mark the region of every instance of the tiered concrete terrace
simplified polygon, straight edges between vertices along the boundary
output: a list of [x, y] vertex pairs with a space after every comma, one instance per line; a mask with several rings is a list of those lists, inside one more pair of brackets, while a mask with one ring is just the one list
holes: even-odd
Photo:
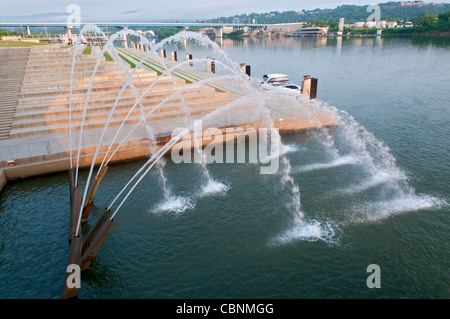
[[[9, 180], [67, 170], [70, 164], [69, 157], [69, 129], [70, 81], [73, 53], [73, 48], [61, 48], [52, 46], [32, 48], [15, 55], [14, 63], [8, 63], [9, 53], [0, 65], [0, 72], [9, 75], [8, 79], [16, 82], [0, 81], [0, 113], [4, 120], [0, 137], [4, 138], [0, 143], [0, 180], [5, 177]], [[230, 85], [206, 86], [194, 82], [214, 75], [186, 66], [183, 70], [183, 78], [176, 73], [159, 79], [153, 68], [137, 69], [131, 81], [139, 97], [152, 83], [153, 86], [142, 100], [143, 111], [138, 106], [127, 120], [118, 140], [119, 142], [141, 118], [142, 112], [150, 111], [167, 98], [172, 98], [146, 119], [157, 139], [157, 148], [169, 140], [174, 129], [178, 127], [186, 127], [186, 110], [190, 112], [191, 119], [198, 119], [222, 106], [234, 101], [240, 97], [239, 89]], [[126, 75], [123, 68], [124, 62], [109, 62], [103, 59], [95, 75], [93, 86], [88, 101], [88, 112], [86, 117], [81, 148], [81, 167], [90, 166], [101, 133], [116, 99], [125, 81]], [[72, 90], [72, 146], [76, 157], [81, 124], [89, 85], [96, 61], [95, 56], [97, 52], [93, 50], [93, 55], [77, 54]], [[311, 123], [311, 118], [282, 106], [272, 117], [276, 126], [284, 133], [313, 127], [319, 125], [334, 125], [335, 121], [319, 113]], [[142, 125], [126, 140], [111, 162], [142, 158], [150, 154], [148, 131]], [[119, 100], [96, 163], [101, 161], [117, 129], [137, 99], [129, 85]], [[220, 115], [220, 121], [214, 122], [215, 126], [223, 129], [227, 127], [259, 127], [261, 120], [252, 117], [253, 105], [239, 105]], [[123, 52], [130, 59], [137, 59], [142, 56], [142, 52], [135, 50]], [[174, 91], [184, 88], [182, 96], [173, 96]], [[189, 75], [189, 84], [186, 83], [186, 71]], [[167, 61], [170, 66], [175, 62]]]

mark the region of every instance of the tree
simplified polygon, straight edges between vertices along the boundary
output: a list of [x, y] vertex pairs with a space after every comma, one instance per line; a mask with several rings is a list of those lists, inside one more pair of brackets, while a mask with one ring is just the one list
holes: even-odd
[[420, 16], [416, 19], [415, 24], [421, 26], [422, 26], [426, 28], [429, 28], [433, 26], [436, 22], [436, 16], [433, 14], [429, 14], [425, 11], [420, 14]]
[[338, 24], [334, 18], [330, 18], [328, 21], [328, 24], [330, 28], [337, 28], [338, 26]]

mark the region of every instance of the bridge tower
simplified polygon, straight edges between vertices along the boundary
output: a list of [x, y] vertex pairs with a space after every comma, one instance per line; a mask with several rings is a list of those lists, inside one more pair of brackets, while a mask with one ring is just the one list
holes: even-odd
[[223, 36], [223, 27], [216, 27], [214, 28], [215, 30], [215, 37], [218, 38], [222, 38]]

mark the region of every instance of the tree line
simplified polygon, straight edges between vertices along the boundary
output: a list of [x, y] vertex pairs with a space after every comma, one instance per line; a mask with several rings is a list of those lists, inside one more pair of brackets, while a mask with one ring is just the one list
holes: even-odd
[[[222, 17], [202, 22], [225, 23], [253, 23], [253, 21], [263, 24], [286, 23], [317, 21], [328, 23], [329, 20], [339, 21], [340, 18], [344, 18], [346, 23], [350, 24], [360, 21], [365, 21], [370, 14], [367, 11], [367, 6], [349, 5], [341, 5], [334, 9], [320, 9], [296, 11], [288, 11], [282, 12], [274, 11], [266, 13], [258, 13], [244, 14], [227, 17]], [[450, 4], [447, 3], [437, 4], [432, 3], [421, 6], [417, 5], [409, 6], [402, 6], [400, 2], [379, 3], [382, 20], [391, 21], [399, 21], [403, 20], [408, 21], [415, 19], [425, 12], [436, 16], [450, 10]]]

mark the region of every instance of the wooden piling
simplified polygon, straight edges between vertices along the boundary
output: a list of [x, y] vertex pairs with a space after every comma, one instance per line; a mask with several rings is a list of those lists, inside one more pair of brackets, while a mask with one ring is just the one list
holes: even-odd
[[105, 209], [104, 213], [100, 216], [94, 225], [90, 230], [88, 234], [85, 238], [83, 242], [81, 253], [84, 254], [90, 246], [95, 238], [108, 220], [110, 219], [111, 215], [111, 211], [107, 209]]
[[71, 202], [70, 227], [69, 225], [69, 236], [68, 240], [72, 245], [71, 241], [74, 236], [76, 236], [76, 232], [80, 213], [81, 209], [82, 198], [81, 195], [81, 188], [79, 187], [73, 187], [72, 191]]
[[96, 176], [93, 182], [89, 187], [88, 195], [86, 203], [83, 209], [83, 212], [81, 222], [83, 223], [87, 222], [96, 194], [96, 193], [101, 182], [106, 173], [108, 166], [104, 165], [100, 171]]
[[97, 255], [99, 251], [106, 239], [115, 223], [115, 221], [108, 218], [106, 222], [97, 234], [84, 254], [82, 255], [80, 265], [81, 271], [87, 270]]

